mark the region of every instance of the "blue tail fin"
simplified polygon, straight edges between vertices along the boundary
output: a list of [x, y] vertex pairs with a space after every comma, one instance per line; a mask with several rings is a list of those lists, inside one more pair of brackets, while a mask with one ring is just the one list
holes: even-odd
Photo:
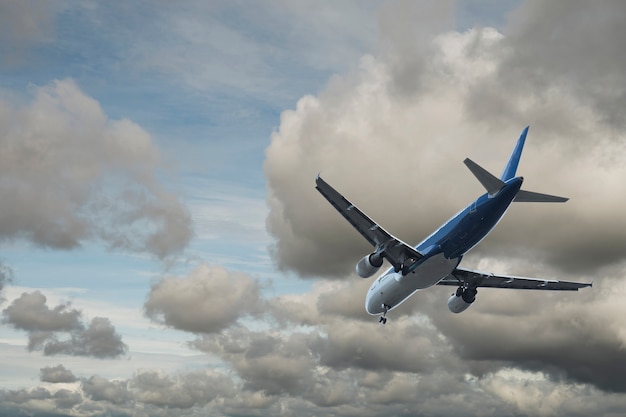
[[501, 176], [501, 181], [506, 181], [510, 179], [515, 177], [517, 169], [520, 159], [521, 155], [529, 128], [528, 125], [522, 132], [514, 149], [504, 170]]

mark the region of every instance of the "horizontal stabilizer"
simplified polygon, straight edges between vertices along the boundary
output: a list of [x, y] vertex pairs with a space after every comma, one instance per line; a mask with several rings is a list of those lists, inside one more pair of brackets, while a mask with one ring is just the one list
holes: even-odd
[[569, 198], [562, 197], [545, 194], [538, 193], [522, 190], [520, 190], [513, 201], [516, 202], [565, 202], [569, 200]]
[[467, 157], [464, 161], [465, 164], [474, 175], [485, 188], [487, 191], [490, 197], [495, 196], [502, 188], [505, 184], [504, 182], [468, 158]]

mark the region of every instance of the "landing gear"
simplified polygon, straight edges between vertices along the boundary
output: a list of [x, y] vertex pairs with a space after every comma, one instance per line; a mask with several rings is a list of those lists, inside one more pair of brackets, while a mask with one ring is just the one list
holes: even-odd
[[477, 293], [477, 289], [473, 288], [469, 288], [459, 287], [456, 292], [456, 296], [458, 297], [462, 297], [463, 301], [464, 301], [469, 304], [473, 303], [475, 300]]
[[383, 310], [383, 313], [379, 320], [379, 323], [384, 324], [382, 325], [386, 324], [387, 320], [386, 315], [390, 307], [388, 305], [384, 304], [382, 306]]

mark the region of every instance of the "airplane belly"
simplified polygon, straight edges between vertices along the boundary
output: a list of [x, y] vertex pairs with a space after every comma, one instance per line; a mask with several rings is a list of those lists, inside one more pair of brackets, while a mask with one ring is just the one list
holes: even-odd
[[366, 299], [366, 309], [368, 313], [374, 315], [383, 313], [384, 309], [383, 305], [388, 306], [388, 310], [395, 308], [417, 291], [434, 285], [442, 279], [447, 276], [458, 266], [459, 258], [447, 259], [442, 253], [434, 256], [423, 262], [410, 273], [404, 276], [392, 270], [382, 276], [371, 286]]

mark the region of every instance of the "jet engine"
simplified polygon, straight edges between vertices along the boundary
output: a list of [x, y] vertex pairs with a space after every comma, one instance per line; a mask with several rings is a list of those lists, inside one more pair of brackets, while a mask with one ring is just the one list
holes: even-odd
[[373, 253], [364, 257], [357, 263], [356, 267], [356, 271], [359, 276], [363, 278], [368, 278], [375, 274], [382, 265], [383, 263], [383, 259], [381, 255], [377, 253]]
[[450, 311], [454, 313], [460, 313], [464, 311], [475, 301], [477, 290], [469, 288], [467, 289], [459, 288], [449, 299], [447, 303]]

